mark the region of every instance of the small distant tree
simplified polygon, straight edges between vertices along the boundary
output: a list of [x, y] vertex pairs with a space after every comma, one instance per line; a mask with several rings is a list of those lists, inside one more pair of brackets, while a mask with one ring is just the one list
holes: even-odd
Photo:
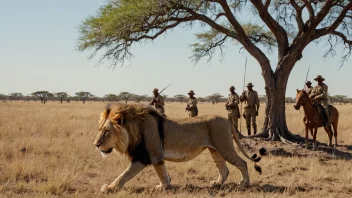
[[333, 98], [336, 98], [337, 103], [338, 101], [340, 105], [345, 102], [343, 101], [348, 97], [345, 95], [337, 95], [333, 96]]
[[133, 95], [133, 97], [132, 97], [135, 102], [139, 103], [144, 100], [149, 96], [145, 95]]
[[4, 103], [6, 101], [8, 97], [6, 95], [2, 94], [0, 94], [0, 101], [1, 99]]
[[89, 92], [86, 92], [82, 91], [80, 92], [76, 92], [75, 94], [79, 100], [83, 102], [84, 105], [85, 103], [86, 102], [88, 98], [95, 96]]
[[118, 96], [115, 94], [106, 94], [104, 97], [104, 99], [108, 100], [110, 102], [117, 102], [118, 100]]
[[187, 96], [180, 94], [176, 95], [173, 97], [182, 104], [184, 100], [185, 100]]
[[50, 97], [54, 95], [47, 91], [36, 91], [38, 92], [34, 92], [30, 95], [32, 95], [39, 98], [41, 102], [41, 103], [46, 104], [46, 103], [48, 99], [48, 97]]
[[62, 104], [63, 102], [63, 100], [68, 97], [70, 96], [65, 92], [58, 92], [54, 94], [60, 101]]
[[205, 98], [201, 97], [197, 97], [197, 100], [202, 104], [204, 102], [209, 101]]
[[23, 98], [23, 94], [21, 93], [11, 93], [9, 94], [8, 95], [8, 96], [10, 100], [10, 101], [15, 100], [18, 102], [19, 100]]
[[207, 97], [209, 99], [212, 101], [212, 104], [216, 104], [219, 103], [224, 96], [222, 96], [222, 95], [218, 93], [215, 93]]
[[127, 104], [130, 99], [131, 99], [134, 94], [127, 92], [120, 92], [120, 94], [118, 96], [119, 99], [124, 100], [126, 104]]

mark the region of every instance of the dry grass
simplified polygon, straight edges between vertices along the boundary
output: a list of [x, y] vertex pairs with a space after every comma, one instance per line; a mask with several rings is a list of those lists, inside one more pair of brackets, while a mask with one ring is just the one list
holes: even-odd
[[[91, 197], [104, 196], [99, 193], [102, 184], [109, 183], [122, 172], [129, 162], [123, 156], [113, 155], [103, 160], [93, 144], [96, 133], [98, 116], [105, 104], [99, 103], [89, 103], [84, 105], [79, 103], [65, 104], [49, 103], [45, 105], [32, 102], [0, 103], [0, 197], [50, 197], [54, 196], [75, 197]], [[217, 177], [217, 172], [208, 151], [188, 163], [166, 163], [172, 179], [173, 189], [164, 193], [160, 193], [153, 190], [158, 181], [153, 169], [149, 167], [136, 177], [126, 184], [125, 189], [116, 194], [108, 196], [115, 197], [232, 197], [239, 196], [256, 197], [350, 197], [352, 193], [352, 167], [350, 159], [334, 159], [323, 157], [318, 154], [325, 151], [309, 151], [298, 146], [272, 143], [264, 143], [258, 140], [257, 144], [265, 144], [273, 150], [283, 148], [293, 153], [309, 153], [306, 158], [299, 155], [287, 156], [279, 156], [273, 153], [259, 162], [265, 172], [259, 176], [250, 165], [250, 172], [252, 187], [241, 192], [236, 185], [240, 178], [238, 170], [234, 167], [229, 165], [230, 175], [223, 189], [209, 189], [209, 182]], [[352, 106], [337, 106], [341, 116], [339, 131], [339, 143], [344, 146], [338, 148], [340, 152], [351, 153], [352, 138], [349, 132], [352, 127], [352, 123], [350, 117], [352, 113]], [[303, 136], [302, 115], [291, 106], [287, 106], [288, 127], [295, 132]], [[222, 104], [217, 105], [199, 104], [200, 114], [217, 114], [227, 116]], [[169, 117], [186, 117], [183, 104], [166, 104], [166, 112]], [[327, 136], [321, 128], [318, 133], [318, 139], [322, 142], [327, 142]], [[262, 111], [258, 119], [259, 126], [263, 123]], [[250, 147], [260, 147], [254, 144]]]

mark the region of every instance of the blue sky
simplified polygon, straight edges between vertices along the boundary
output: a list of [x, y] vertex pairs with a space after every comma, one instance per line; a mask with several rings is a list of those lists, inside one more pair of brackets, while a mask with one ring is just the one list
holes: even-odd
[[[216, 56], [209, 65], [205, 59], [196, 65], [190, 60], [191, 52], [189, 46], [194, 40], [194, 33], [201, 29], [197, 28], [192, 30], [176, 29], [150, 43], [136, 46], [132, 50], [135, 56], [125, 67], [107, 68], [108, 64], [96, 66], [97, 59], [90, 60], [86, 57], [90, 54], [76, 51], [78, 32], [77, 28], [86, 17], [95, 13], [99, 6], [107, 1], [87, 0], [63, 1], [45, 0], [27, 1], [13, 0], [9, 1], [1, 0], [0, 11], [0, 93], [6, 94], [16, 92], [27, 94], [40, 90], [47, 90], [53, 92], [65, 91], [72, 95], [78, 91], [88, 91], [98, 96], [102, 96], [108, 93], [118, 93], [122, 91], [127, 91], [138, 94], [146, 94], [150, 95], [154, 87], [161, 89], [174, 80], [173, 85], [166, 90], [164, 94], [171, 96], [193, 89], [198, 96], [206, 96], [215, 93], [228, 94], [229, 85], [234, 85], [240, 93], [242, 89], [245, 58], [248, 55], [247, 72], [247, 81], [253, 82], [259, 94], [264, 94], [264, 83], [258, 63], [245, 52], [239, 53], [238, 46], [227, 45], [226, 55], [221, 63]], [[308, 79], [312, 80], [318, 73], [324, 76], [329, 87], [329, 91], [332, 95], [341, 94], [352, 96], [351, 77], [352, 72], [351, 61], [347, 62], [342, 69], [336, 70], [340, 63], [340, 55], [326, 61], [323, 57], [323, 45], [311, 44], [304, 52], [302, 60], [298, 62], [293, 70], [288, 83], [287, 96], [294, 96], [296, 88], [302, 88], [308, 66], [312, 65]], [[275, 65], [275, 54], [269, 57]]]

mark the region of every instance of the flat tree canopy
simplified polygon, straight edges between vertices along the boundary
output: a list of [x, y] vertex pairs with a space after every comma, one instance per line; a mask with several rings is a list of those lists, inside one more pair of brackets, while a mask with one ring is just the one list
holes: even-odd
[[[256, 136], [269, 137], [273, 140], [278, 140], [282, 137], [289, 140], [302, 140], [287, 129], [285, 114], [285, 95], [288, 78], [296, 62], [303, 57], [302, 52], [310, 43], [324, 41], [328, 43], [326, 52], [323, 56], [335, 55], [338, 47], [345, 49], [342, 55], [342, 63], [348, 59], [351, 53], [352, 35], [352, 2], [347, 0], [110, 0], [98, 10], [97, 14], [86, 19], [80, 27], [79, 50], [93, 50], [92, 57], [99, 51], [103, 52], [102, 60], [107, 59], [112, 61], [112, 65], [123, 64], [125, 60], [132, 57], [131, 48], [133, 44], [152, 40], [176, 27], [191, 27], [196, 23], [200, 23], [204, 31], [196, 34], [196, 42], [192, 44], [194, 61], [198, 61], [204, 57], [211, 58], [216, 50], [223, 52], [224, 44], [234, 41], [243, 48], [258, 61], [264, 79], [267, 98], [266, 117], [262, 132]], [[265, 52], [275, 50], [278, 57], [278, 62], [272, 65], [265, 53]], [[249, 21], [243, 22], [244, 15], [252, 15]]]

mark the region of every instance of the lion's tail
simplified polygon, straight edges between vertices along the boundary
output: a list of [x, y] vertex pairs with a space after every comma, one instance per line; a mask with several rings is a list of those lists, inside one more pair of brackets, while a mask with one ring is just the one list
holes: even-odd
[[[245, 157], [254, 162], [254, 166], [255, 170], [261, 174], [262, 172], [262, 170], [260, 166], [256, 165], [256, 162], [259, 162], [261, 159], [261, 157], [258, 157], [257, 154], [253, 154], [252, 158], [251, 156], [250, 158], [247, 153], [244, 150], [240, 143], [240, 141], [237, 133], [233, 126], [232, 125], [231, 129], [234, 141], [235, 141], [238, 146], [238, 147]], [[259, 154], [262, 156], [266, 155], [266, 150], [265, 148], [261, 148], [259, 151]]]

